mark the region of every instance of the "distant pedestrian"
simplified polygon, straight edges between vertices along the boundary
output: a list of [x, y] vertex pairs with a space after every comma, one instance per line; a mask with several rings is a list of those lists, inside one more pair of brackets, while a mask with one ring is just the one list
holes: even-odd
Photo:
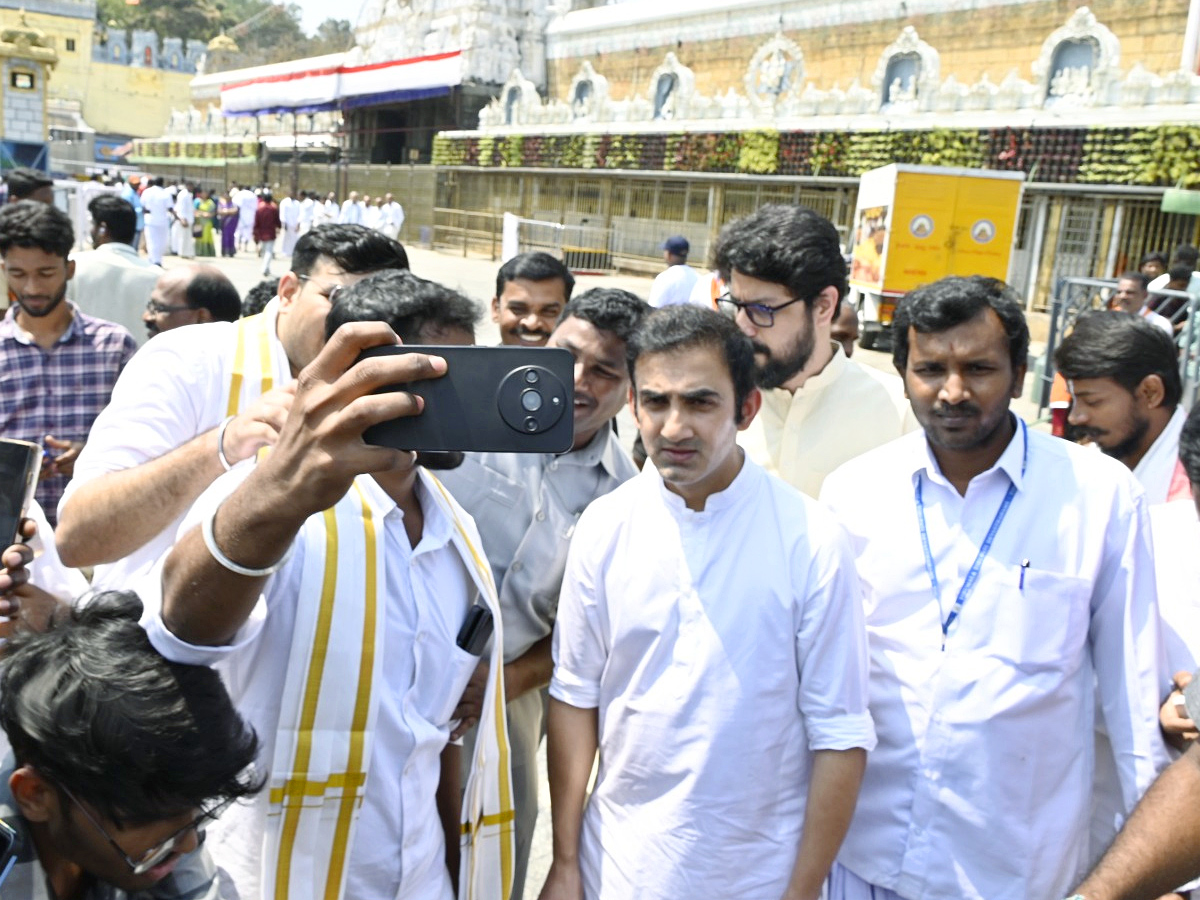
[[192, 233], [199, 232], [196, 238], [196, 255], [203, 257], [214, 257], [216, 254], [214, 238], [214, 224], [217, 213], [217, 205], [210, 190], [198, 190], [196, 199], [194, 203], [196, 220]]
[[218, 219], [220, 223], [222, 239], [221, 253], [222, 257], [232, 257], [236, 255], [236, 234], [239, 217], [239, 210], [229, 195], [225, 194], [220, 197], [217, 210]]
[[276, 238], [281, 224], [278, 205], [274, 201], [269, 191], [264, 191], [259, 202], [254, 221], [253, 235], [254, 239], [261, 246], [263, 263], [262, 273], [265, 277], [271, 274], [270, 270]]
[[689, 303], [692, 291], [699, 278], [699, 273], [687, 264], [687, 260], [690, 247], [688, 240], [679, 234], [668, 238], [661, 246], [668, 268], [656, 277], [650, 291], [649, 302], [651, 306], [660, 307], [685, 304]]

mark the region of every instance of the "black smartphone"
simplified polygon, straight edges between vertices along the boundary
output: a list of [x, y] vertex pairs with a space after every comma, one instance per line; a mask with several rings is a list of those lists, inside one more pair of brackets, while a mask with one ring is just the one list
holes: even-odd
[[447, 360], [447, 372], [442, 377], [386, 387], [383, 391], [403, 390], [424, 398], [424, 409], [420, 415], [403, 417], [374, 425], [363, 434], [368, 443], [413, 451], [451, 451], [564, 453], [572, 447], [574, 434], [573, 398], [574, 358], [570, 352], [556, 348], [542, 348], [414, 345], [378, 347], [365, 351], [359, 359], [416, 352], [439, 356]]
[[470, 610], [457, 636], [456, 645], [471, 655], [480, 656], [483, 652], [494, 629], [494, 622], [493, 617], [489, 609], [480, 605], [474, 605]]
[[0, 885], [4, 882], [16, 861], [17, 849], [17, 832], [6, 822], [0, 819]]

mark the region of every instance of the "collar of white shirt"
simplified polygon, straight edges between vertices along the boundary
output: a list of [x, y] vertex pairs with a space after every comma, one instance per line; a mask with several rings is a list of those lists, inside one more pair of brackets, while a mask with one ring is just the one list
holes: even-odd
[[734, 506], [742, 500], [753, 487], [757, 480], [765, 474], [762, 469], [747, 456], [745, 456], [740, 470], [728, 487], [707, 497], [703, 511], [695, 511], [688, 508], [683, 497], [670, 490], [653, 463], [648, 463], [643, 470], [643, 475], [650, 478], [657, 485], [664, 503], [675, 518], [685, 518], [691, 516], [707, 516], [721, 512]]
[[[972, 478], [971, 483], [990, 477], [992, 472], [1003, 471], [1018, 490], [1023, 490], [1028, 438], [1026, 430], [1014, 414], [1010, 412], [1014, 427], [1014, 435], [997, 461], [992, 467]], [[942, 473], [923, 430], [912, 433], [901, 440], [910, 440], [913, 451], [913, 485], [922, 474], [932, 482], [958, 492]]]

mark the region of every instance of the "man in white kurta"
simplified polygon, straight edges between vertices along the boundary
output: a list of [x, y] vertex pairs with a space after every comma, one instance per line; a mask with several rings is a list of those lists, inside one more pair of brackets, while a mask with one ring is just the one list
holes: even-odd
[[898, 378], [847, 358], [843, 347], [832, 339], [832, 325], [848, 287], [838, 232], [829, 221], [808, 208], [786, 205], [769, 205], [723, 229], [716, 252], [719, 269], [730, 273], [729, 295], [719, 301], [754, 343], [764, 408], [739, 440], [751, 458], [809, 496], [816, 497], [826, 476], [844, 462], [916, 428]]
[[1028, 428], [1008, 412], [1009, 399], [1020, 391], [1029, 338], [1018, 298], [992, 279], [944, 279], [908, 295], [897, 310], [897, 361], [923, 429], [861, 456], [826, 478], [821, 497], [849, 532], [864, 595], [871, 654], [871, 710], [880, 740], [868, 763], [855, 815], [831, 880], [831, 900], [1010, 900], [1062, 896], [1089, 864], [1088, 822], [1093, 776], [1092, 746], [1096, 696], [1114, 751], [1126, 815], [1165, 760], [1156, 714], [1166, 688], [1145, 499], [1130, 473], [1112, 459]]
[[[756, 409], [752, 350], [726, 318], [687, 304], [651, 313], [633, 338], [635, 414], [651, 460], [639, 476], [594, 502], [580, 519], [571, 546], [555, 627], [549, 760], [555, 776], [555, 858], [546, 890], [560, 889], [577, 865], [587, 900], [731, 898], [754, 900], [817, 896], [851, 808], [862, 754], [874, 741], [865, 692], [866, 647], [854, 566], [844, 535], [825, 510], [744, 457], [733, 437]], [[600, 760], [596, 785], [582, 815], [577, 864], [563, 857], [590, 764], [581, 730], [592, 729]], [[846, 762], [840, 797], [830, 797], [826, 777]], [[726, 368], [720, 342], [738, 349]], [[710, 335], [696, 343], [697, 325]]]
[[351, 191], [347, 199], [343, 203], [337, 221], [341, 224], [365, 224], [364, 219], [364, 209], [356, 191]]
[[[422, 538], [414, 549], [405, 532], [403, 512], [371, 478], [359, 479], [374, 517], [384, 530], [383, 632], [379, 708], [360, 816], [349, 850], [345, 896], [357, 900], [449, 900], [454, 896], [445, 862], [445, 842], [434, 811], [441, 771], [440, 756], [450, 734], [450, 716], [479, 659], [456, 646], [455, 639], [470, 606], [473, 584], [455, 530], [455, 523], [432, 499], [439, 488], [422, 472], [416, 490], [425, 517]], [[146, 627], [152, 643], [168, 660], [217, 667], [236, 707], [257, 732], [261, 743], [260, 772], [269, 777], [280, 717], [280, 696], [286, 679], [305, 564], [304, 546], [300, 543], [285, 567], [266, 580], [251, 618], [227, 646], [200, 646], [180, 640], [164, 625], [152, 578], [141, 592], [147, 604]], [[263, 791], [253, 803], [237, 805], [208, 827], [206, 846], [222, 873], [223, 897], [259, 898], [270, 791]], [[254, 469], [248, 463], [220, 478], [196, 503], [179, 533], [183, 535], [223, 502]]]
[[173, 199], [163, 186], [161, 177], [155, 177], [142, 194], [141, 203], [144, 211], [145, 235], [148, 259], [152, 264], [161, 265], [168, 244], [173, 207]]
[[402, 205], [395, 201], [391, 193], [386, 193], [382, 207], [384, 219], [382, 229], [387, 236], [398, 240], [405, 218], [405, 213]]
[[279, 203], [281, 252], [285, 260], [290, 260], [300, 233], [301, 223], [301, 202], [287, 194]]
[[255, 243], [253, 235], [254, 223], [258, 205], [258, 197], [256, 192], [247, 188], [242, 188], [234, 202], [238, 208], [238, 221], [235, 233], [237, 249], [253, 251]]
[[180, 184], [173, 207], [175, 215], [173, 230], [176, 239], [173, 243], [176, 253], [186, 259], [194, 258], [195, 254], [195, 240], [192, 230], [195, 219], [194, 197], [186, 184]]

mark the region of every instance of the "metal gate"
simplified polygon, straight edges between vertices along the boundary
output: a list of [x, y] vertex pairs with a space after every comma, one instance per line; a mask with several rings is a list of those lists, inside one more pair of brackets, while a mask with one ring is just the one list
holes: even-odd
[[[1100, 200], [1069, 198], [1063, 201], [1057, 239], [1051, 283], [1058, 286], [1063, 278], [1087, 278], [1094, 274], [1101, 236], [1102, 206]], [[1055, 299], [1059, 293], [1056, 286]]]
[[543, 251], [560, 258], [571, 272], [579, 274], [609, 274], [614, 271], [612, 257], [612, 232], [609, 228], [586, 225], [572, 225], [526, 218], [515, 218], [516, 243], [514, 249], [516, 253]]

